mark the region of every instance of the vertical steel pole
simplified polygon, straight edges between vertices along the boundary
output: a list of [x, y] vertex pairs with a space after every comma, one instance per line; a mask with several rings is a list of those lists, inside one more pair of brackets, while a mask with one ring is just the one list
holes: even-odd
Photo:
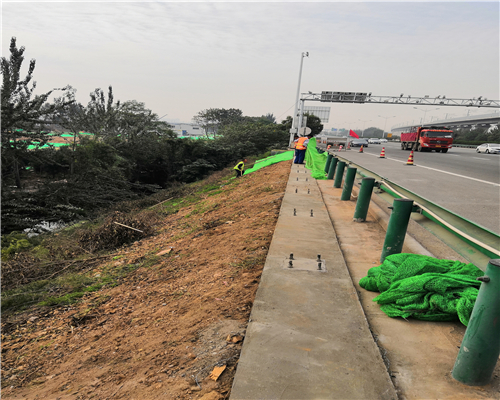
[[489, 261], [484, 277], [476, 278], [482, 281], [476, 301], [452, 373], [452, 377], [462, 383], [472, 386], [479, 386], [489, 384], [500, 354], [500, 259], [493, 259]]
[[336, 167], [338, 160], [338, 158], [337, 157], [333, 157], [331, 161], [327, 178], [329, 180], [333, 179], [335, 172]]
[[375, 179], [370, 177], [363, 177], [361, 185], [359, 192], [354, 215], [353, 220], [356, 222], [365, 222], [368, 211], [372, 193], [375, 182]]
[[346, 176], [344, 182], [344, 186], [343, 191], [341, 197], [341, 201], [346, 201], [350, 200], [353, 185], [356, 174], [357, 168], [353, 167], [348, 167], [347, 169]]
[[[304, 108], [305, 101], [304, 99], [300, 99], [300, 104], [298, 112], [299, 115], [298, 120], [298, 134], [300, 137], [300, 131], [302, 127], [303, 122]], [[305, 131], [304, 129], [304, 133], [303, 136], [306, 136]]]
[[325, 173], [328, 173], [329, 171], [329, 169], [333, 156], [332, 154], [328, 154], [327, 156], [327, 160], [325, 166]]
[[337, 169], [335, 174], [335, 178], [333, 187], [336, 188], [340, 188], [342, 183], [343, 175], [346, 164], [347, 163], [343, 161], [339, 161], [338, 164]]
[[384, 261], [386, 257], [392, 254], [396, 254], [401, 253], [407, 229], [413, 206], [413, 200], [399, 198], [401, 199], [395, 199], [393, 203], [393, 210], [391, 214], [387, 229], [380, 262]]
[[307, 52], [302, 52], [301, 55], [301, 61], [300, 65], [299, 74], [298, 84], [296, 97], [295, 108], [295, 112], [293, 117], [292, 126], [290, 134], [290, 139], [289, 144], [290, 148], [293, 142], [294, 134], [298, 134], [298, 115], [299, 99], [301, 80], [303, 61], [304, 57], [308, 57], [309, 53]]

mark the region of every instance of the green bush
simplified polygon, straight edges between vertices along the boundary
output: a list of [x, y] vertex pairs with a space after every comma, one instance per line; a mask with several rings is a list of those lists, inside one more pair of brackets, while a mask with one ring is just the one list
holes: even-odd
[[7, 235], [2, 235], [1, 240], [1, 260], [6, 261], [15, 254], [20, 252], [25, 251], [39, 245], [40, 239], [35, 237], [30, 239], [26, 234], [21, 233], [17, 231], [14, 231]]

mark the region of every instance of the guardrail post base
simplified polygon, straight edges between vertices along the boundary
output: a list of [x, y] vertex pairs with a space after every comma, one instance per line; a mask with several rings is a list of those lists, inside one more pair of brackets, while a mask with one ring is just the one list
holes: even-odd
[[393, 201], [393, 210], [390, 217], [387, 229], [380, 262], [382, 263], [388, 255], [401, 253], [409, 221], [413, 207], [413, 200], [400, 198]]
[[350, 200], [353, 186], [355, 177], [356, 175], [357, 168], [352, 167], [348, 167], [347, 170], [344, 182], [344, 186], [343, 191], [341, 197], [341, 201], [346, 201]]
[[470, 320], [461, 345], [451, 376], [458, 381], [470, 386], [481, 386], [489, 383], [495, 368], [496, 363], [500, 354], [500, 259], [494, 259], [489, 261], [484, 277], [476, 278], [482, 282], [471, 316]]
[[337, 167], [337, 169], [335, 175], [335, 179], [333, 187], [335, 188], [339, 188], [341, 187], [343, 175], [346, 164], [347, 163], [343, 161], [339, 161]]
[[375, 183], [375, 179], [370, 177], [363, 177], [361, 185], [359, 192], [353, 219], [355, 223], [356, 222], [364, 222], [366, 219], [373, 189]]
[[328, 180], [332, 180], [334, 176], [336, 167], [338, 160], [338, 158], [333, 156], [332, 157], [331, 161], [327, 178]]
[[332, 154], [328, 154], [327, 159], [325, 166], [324, 172], [328, 174], [330, 166], [333, 156]]

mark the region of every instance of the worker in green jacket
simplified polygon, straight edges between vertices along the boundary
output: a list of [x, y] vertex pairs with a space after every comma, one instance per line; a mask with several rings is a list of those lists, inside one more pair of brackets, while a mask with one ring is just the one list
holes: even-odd
[[234, 169], [236, 173], [236, 177], [240, 177], [243, 175], [244, 171], [244, 162], [247, 162], [247, 159], [243, 159], [245, 160], [239, 162], [234, 168]]

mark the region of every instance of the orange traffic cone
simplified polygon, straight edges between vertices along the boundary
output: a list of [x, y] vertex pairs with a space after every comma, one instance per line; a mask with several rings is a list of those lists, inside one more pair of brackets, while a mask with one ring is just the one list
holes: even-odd
[[363, 153], [363, 145], [361, 145], [359, 152], [362, 153]]
[[409, 157], [407, 161], [406, 165], [414, 165], [413, 160], [413, 149], [410, 153]]
[[380, 155], [379, 158], [385, 158], [385, 147], [383, 147]]

